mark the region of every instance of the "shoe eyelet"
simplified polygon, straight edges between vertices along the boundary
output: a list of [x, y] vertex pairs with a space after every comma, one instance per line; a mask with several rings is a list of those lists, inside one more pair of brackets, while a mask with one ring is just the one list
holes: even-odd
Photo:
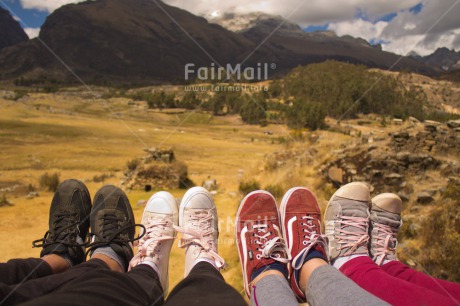
[[307, 246], [305, 245], [307, 245], [307, 241], [303, 241], [303, 245]]
[[256, 257], [259, 261], [261, 259], [261, 255], [259, 254], [257, 254]]

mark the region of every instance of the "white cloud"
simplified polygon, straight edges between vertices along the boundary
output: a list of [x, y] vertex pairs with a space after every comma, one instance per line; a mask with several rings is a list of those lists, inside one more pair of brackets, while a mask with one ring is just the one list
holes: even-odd
[[32, 39], [36, 37], [38, 37], [38, 36], [40, 32], [40, 28], [24, 28], [24, 30], [31, 40]]
[[36, 9], [42, 11], [52, 12], [58, 8], [64, 5], [72, 3], [76, 3], [86, 1], [84, 0], [20, 0], [20, 2], [23, 8], [28, 9]]
[[371, 19], [412, 7], [420, 2], [420, 0], [332, 0], [325, 1], [321, 0], [253, 0], [249, 1], [245, 0], [164, 0], [165, 3], [185, 9], [199, 15], [208, 15], [217, 10], [228, 13], [241, 13], [262, 12], [270, 14], [279, 15], [298, 23], [302, 26], [316, 24], [320, 24], [350, 20], [354, 18], [358, 11], [364, 13]]
[[400, 54], [406, 55], [412, 51], [413, 51], [423, 56], [428, 55], [434, 52], [437, 48], [442, 47], [446, 47], [450, 49], [460, 50], [460, 41], [457, 39], [460, 35], [460, 29], [456, 29], [445, 33], [440, 35], [436, 35], [436, 38], [431, 41], [427, 39], [427, 35], [417, 34], [419, 35], [410, 35], [396, 38], [382, 45], [384, 50]]
[[[243, 14], [255, 12], [262, 12], [275, 15], [279, 15], [303, 26], [329, 24], [329, 29], [334, 30], [339, 35], [351, 35], [369, 40], [384, 41], [383, 49], [405, 55], [412, 50], [422, 54], [432, 53], [437, 47], [444, 47], [460, 49], [460, 17], [460, 4], [456, 5], [448, 14], [440, 18], [457, 0], [326, 0], [250, 0], [162, 0], [167, 4], [179, 7], [198, 15], [207, 16], [214, 16], [225, 13], [236, 13]], [[65, 4], [81, 2], [85, 0], [19, 0], [24, 8], [41, 10], [51, 12]], [[397, 13], [396, 17], [388, 22], [383, 21], [373, 22], [390, 13]], [[408, 9], [420, 3], [424, 4], [419, 14], [415, 14]]]
[[356, 37], [360, 37], [367, 40], [378, 39], [381, 35], [384, 29], [387, 27], [388, 23], [383, 21], [380, 21], [374, 24], [374, 23], [360, 19], [354, 19], [356, 20], [333, 23], [329, 25], [328, 30], [334, 31], [338, 36], [349, 35]]

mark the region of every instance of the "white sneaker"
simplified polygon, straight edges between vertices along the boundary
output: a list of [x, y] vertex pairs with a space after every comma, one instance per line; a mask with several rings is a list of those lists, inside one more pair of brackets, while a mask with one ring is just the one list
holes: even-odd
[[185, 268], [184, 277], [186, 277], [197, 263], [202, 262], [208, 262], [218, 269], [224, 268], [225, 264], [224, 259], [218, 255], [218, 219], [215, 204], [210, 193], [205, 189], [201, 187], [194, 187], [187, 191], [181, 202], [179, 212], [179, 227], [174, 227], [177, 231], [182, 233], [183, 237], [179, 243], [179, 247], [186, 248]]
[[146, 229], [146, 233], [139, 241], [138, 252], [130, 262], [129, 269], [131, 269], [139, 264], [146, 264], [152, 267], [158, 274], [165, 296], [168, 291], [168, 272], [169, 258], [175, 234], [174, 226], [178, 224], [178, 211], [175, 199], [170, 193], [162, 191], [155, 194], [150, 198], [143, 213], [142, 222]]

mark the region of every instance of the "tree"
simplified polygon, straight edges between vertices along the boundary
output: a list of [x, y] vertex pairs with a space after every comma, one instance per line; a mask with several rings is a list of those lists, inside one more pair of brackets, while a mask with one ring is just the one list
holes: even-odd
[[322, 104], [317, 102], [313, 102], [302, 98], [298, 98], [288, 110], [286, 114], [288, 126], [291, 128], [297, 129], [308, 128], [312, 130], [315, 130], [323, 128], [326, 126], [325, 121], [326, 114], [326, 110]]
[[242, 119], [245, 123], [252, 124], [260, 124], [266, 120], [266, 102], [260, 96], [256, 96], [250, 97], [251, 96], [246, 96], [242, 106], [240, 110], [240, 114]]
[[178, 103], [179, 106], [184, 108], [187, 109], [196, 109], [201, 103], [200, 99], [199, 99], [194, 91], [189, 91], [191, 92], [187, 92], [180, 103]]

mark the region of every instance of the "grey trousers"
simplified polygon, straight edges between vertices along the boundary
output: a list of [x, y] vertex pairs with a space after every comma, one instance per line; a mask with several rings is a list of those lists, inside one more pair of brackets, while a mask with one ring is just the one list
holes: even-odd
[[[332, 266], [327, 265], [316, 268], [312, 273], [307, 285], [306, 292], [307, 302], [312, 306], [347, 305], [359, 305], [374, 306], [389, 305], [360, 287]], [[251, 305], [256, 306], [296, 306], [299, 304], [286, 279], [276, 275], [269, 275], [260, 280], [251, 290]]]

